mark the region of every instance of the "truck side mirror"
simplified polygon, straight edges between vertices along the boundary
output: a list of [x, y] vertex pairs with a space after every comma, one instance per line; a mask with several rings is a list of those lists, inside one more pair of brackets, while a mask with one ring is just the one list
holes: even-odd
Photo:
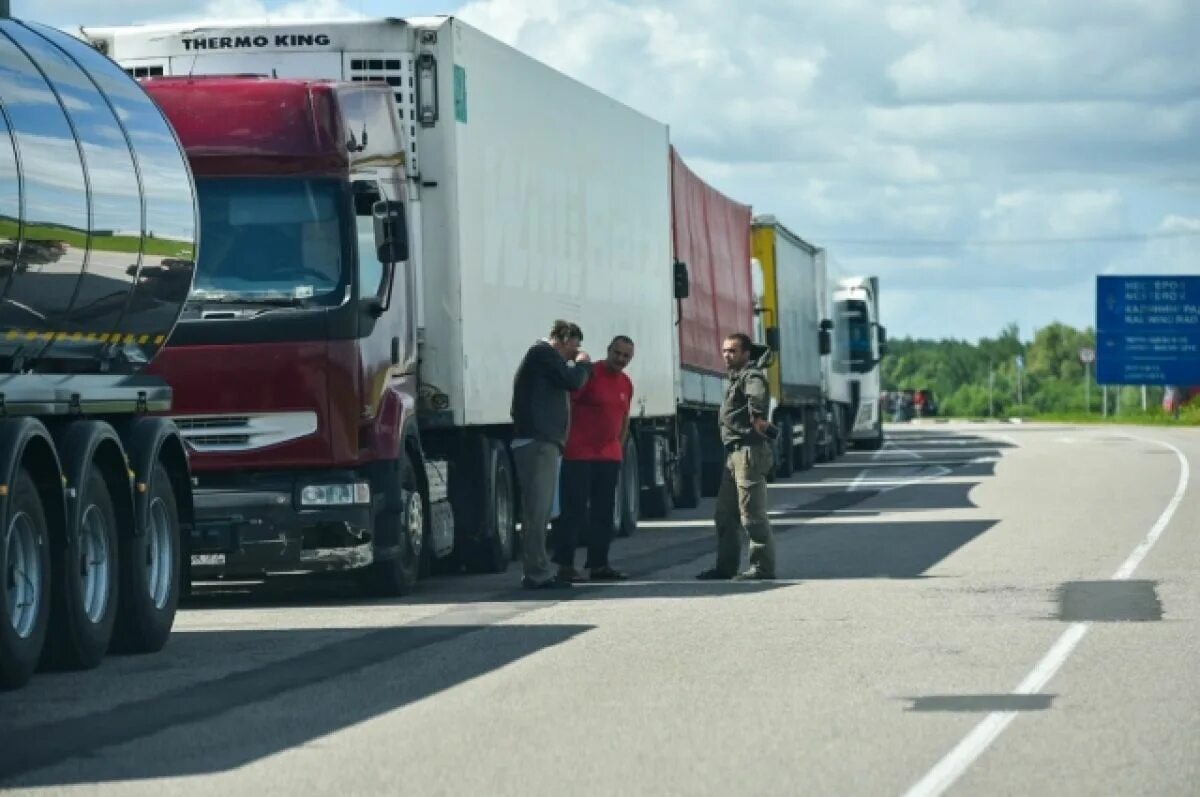
[[781, 345], [781, 337], [779, 327], [768, 327], [765, 331], [766, 345], [774, 352], [778, 355]]
[[886, 355], [888, 350], [886, 328], [880, 324], [877, 328], [878, 332], [878, 345], [880, 356], [881, 358]]
[[674, 266], [674, 297], [678, 300], [687, 299], [690, 294], [690, 281], [686, 263], [679, 261], [675, 261]]
[[819, 355], [823, 356], [832, 353], [832, 338], [831, 331], [833, 327], [833, 322], [829, 319], [823, 319], [819, 325], [818, 339], [819, 349]]
[[375, 240], [378, 258], [381, 263], [390, 264], [402, 262], [409, 259], [409, 241], [403, 203], [392, 201], [378, 201], [372, 205], [372, 215], [374, 220]]

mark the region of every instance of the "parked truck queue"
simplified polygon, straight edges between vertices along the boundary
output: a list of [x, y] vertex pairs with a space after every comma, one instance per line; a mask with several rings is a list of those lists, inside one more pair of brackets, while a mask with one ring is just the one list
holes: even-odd
[[[82, 28], [76, 37], [6, 21], [0, 92], [12, 150], [27, 170], [38, 156], [20, 140], [20, 60], [40, 58], [27, 40], [35, 29], [78, 97], [53, 83], [55, 72], [38, 61], [42, 91], [57, 102], [62, 143], [80, 165], [79, 219], [29, 215], [33, 200], [11, 201], [8, 278], [50, 322], [3, 317], [11, 377], [3, 390], [2, 517], [0, 683], [19, 686], [41, 662], [46, 628], [68, 666], [94, 666], [109, 646], [108, 625], [126, 628], [129, 647], [152, 651], [166, 642], [179, 593], [194, 579], [337, 571], [352, 573], [372, 595], [404, 596], [432, 571], [503, 572], [520, 548], [519, 493], [510, 447], [512, 375], [523, 353], [555, 317], [572, 319], [592, 341], [627, 334], [638, 346], [629, 371], [635, 390], [612, 523], [619, 536], [716, 493], [725, 464], [716, 420], [724, 391], [723, 338], [744, 331], [768, 348], [778, 478], [839, 456], [847, 445], [882, 446], [878, 401], [879, 363], [886, 351], [875, 277], [830, 278], [824, 250], [702, 180], [673, 146], [666, 125], [599, 93], [452, 17], [331, 22]], [[126, 146], [117, 160], [97, 149], [76, 106], [110, 117]], [[62, 374], [50, 399], [22, 412], [16, 380]], [[102, 163], [140, 192], [128, 209], [103, 196]], [[50, 242], [63, 250], [61, 265], [34, 263]], [[32, 170], [22, 191], [39, 186]]]
[[[725, 378], [719, 342], [733, 330], [753, 330], [772, 351], [780, 477], [843, 451], [873, 390], [863, 388], [886, 346], [875, 303], [851, 326], [827, 285], [824, 251], [702, 181], [672, 146], [667, 126], [590, 89], [453, 17], [332, 22], [84, 28], [80, 35], [139, 78], [177, 128], [196, 170], [204, 244], [189, 308], [155, 369], [185, 395], [174, 416], [191, 448], [197, 480], [192, 562], [196, 575], [251, 575], [282, 570], [354, 569], [383, 594], [404, 594], [432, 568], [504, 571], [519, 545], [516, 478], [508, 445], [512, 372], [522, 353], [553, 318], [570, 318], [592, 336], [629, 335], [639, 354], [628, 371], [636, 390], [613, 522], [617, 534], [632, 534], [640, 517], [659, 518], [715, 494], [725, 460], [715, 424]], [[265, 242], [290, 231], [291, 242], [272, 244], [272, 256], [300, 266], [266, 275]], [[851, 330], [871, 336], [869, 357], [852, 359]], [[230, 234], [245, 245], [216, 250]], [[217, 374], [222, 390], [199, 390]]]

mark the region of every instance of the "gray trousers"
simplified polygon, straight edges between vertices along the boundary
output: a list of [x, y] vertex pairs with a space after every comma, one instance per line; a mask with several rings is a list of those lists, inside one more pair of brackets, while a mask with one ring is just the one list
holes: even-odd
[[774, 454], [769, 444], [760, 443], [738, 449], [729, 454], [716, 502], [715, 521], [718, 539], [717, 570], [728, 575], [737, 574], [740, 565], [743, 528], [749, 538], [749, 563], [751, 568], [771, 577], [775, 576], [775, 544], [767, 512], [767, 492], [766, 477], [774, 462]]
[[522, 498], [522, 538], [524, 575], [531, 581], [541, 583], [552, 577], [546, 549], [546, 537], [556, 489], [560, 450], [552, 443], [535, 440], [513, 449]]

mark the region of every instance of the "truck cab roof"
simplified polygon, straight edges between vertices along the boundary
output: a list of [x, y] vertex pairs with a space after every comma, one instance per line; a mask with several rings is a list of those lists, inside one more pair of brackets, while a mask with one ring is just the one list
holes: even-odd
[[324, 80], [277, 78], [257, 75], [154, 77], [141, 80], [143, 87], [158, 102], [176, 130], [197, 176], [268, 175], [294, 174], [340, 176], [361, 165], [403, 166], [406, 160], [403, 133], [395, 117], [390, 88], [385, 84]]

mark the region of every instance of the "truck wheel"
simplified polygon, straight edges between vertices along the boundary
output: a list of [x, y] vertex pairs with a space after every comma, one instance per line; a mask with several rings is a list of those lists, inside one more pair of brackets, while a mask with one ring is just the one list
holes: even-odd
[[701, 455], [701, 477], [702, 497], [713, 497], [717, 495], [723, 478], [727, 459], [727, 454], [721, 441], [719, 430], [715, 423], [706, 420], [700, 427], [701, 439], [700, 451]]
[[883, 446], [884, 440], [881, 422], [877, 424], [877, 431], [876, 436], [870, 439], [856, 442], [856, 447], [863, 450], [874, 451], [880, 450]]
[[817, 433], [818, 437], [817, 458], [817, 463], [828, 463], [833, 461], [836, 455], [833, 434], [833, 419], [832, 412], [826, 407], [820, 407], [817, 412]]
[[794, 429], [791, 417], [785, 414], [780, 417], [778, 424], [780, 430], [775, 471], [778, 478], [787, 478], [794, 474], [795, 468], [795, 458]]
[[702, 493], [702, 460], [699, 429], [694, 422], [689, 421], [682, 426], [680, 438], [680, 451], [677, 478], [678, 488], [675, 492], [675, 506], [682, 508], [694, 508], [699, 505]]
[[9, 502], [9, 510], [0, 540], [0, 675], [0, 687], [12, 689], [22, 686], [29, 680], [37, 667], [45, 642], [50, 611], [50, 562], [47, 520], [40, 497], [29, 473], [22, 467], [13, 482]]
[[804, 441], [801, 446], [800, 470], [809, 470], [816, 464], [817, 446], [817, 419], [815, 411], [810, 408], [806, 408], [801, 415], [805, 434]]
[[483, 489], [480, 503], [476, 509], [481, 515], [479, 536], [468, 543], [464, 563], [468, 571], [478, 573], [504, 573], [512, 560], [516, 521], [513, 492], [514, 481], [506, 449], [501, 442], [485, 439], [485, 456]]
[[[648, 433], [644, 435], [642, 452], [645, 459], [645, 467], [646, 485], [642, 491], [641, 506], [641, 516], [648, 518], [665, 518], [669, 516], [671, 508], [671, 495], [672, 473], [668, 463], [667, 443], [661, 435]], [[656, 483], [661, 468], [662, 485]], [[658, 461], [661, 455], [663, 462]]]
[[641, 495], [639, 466], [637, 448], [631, 436], [625, 442], [622, 467], [618, 481], [618, 502], [620, 517], [618, 537], [630, 537], [636, 529], [641, 512], [640, 501]]
[[374, 562], [362, 576], [364, 589], [371, 595], [379, 597], [399, 597], [411, 593], [417, 585], [420, 573], [426, 523], [425, 500], [420, 491], [415, 470], [410, 458], [406, 453], [400, 461], [399, 490], [400, 512], [384, 510], [376, 520], [376, 524], [393, 523], [397, 525], [393, 539], [397, 540], [398, 549], [392, 558]]
[[70, 540], [53, 546], [51, 619], [47, 651], [48, 663], [57, 668], [86, 669], [97, 666], [107, 651], [112, 637], [118, 602], [118, 524], [112, 498], [107, 484], [97, 467], [93, 464], [79, 490], [80, 525]]
[[156, 463], [149, 482], [149, 496], [143, 534], [127, 536], [119, 541], [119, 572], [117, 625], [113, 641], [117, 651], [127, 653], [145, 653], [158, 651], [165, 645], [174, 622], [180, 590], [181, 530], [177, 502], [168, 472], [162, 463]]

